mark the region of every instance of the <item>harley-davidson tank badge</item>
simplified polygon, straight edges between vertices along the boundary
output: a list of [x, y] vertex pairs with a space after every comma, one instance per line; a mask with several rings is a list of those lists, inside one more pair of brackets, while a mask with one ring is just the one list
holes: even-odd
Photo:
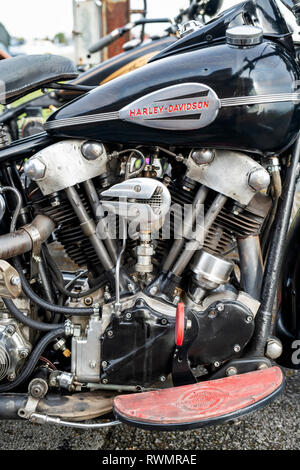
[[142, 97], [125, 107], [120, 111], [119, 118], [128, 121], [138, 124], [159, 129], [176, 130], [191, 130], [205, 127], [212, 123], [217, 117], [220, 107], [220, 101], [214, 91], [209, 87], [203, 84], [195, 83], [185, 83], [171, 86], [154, 92]]

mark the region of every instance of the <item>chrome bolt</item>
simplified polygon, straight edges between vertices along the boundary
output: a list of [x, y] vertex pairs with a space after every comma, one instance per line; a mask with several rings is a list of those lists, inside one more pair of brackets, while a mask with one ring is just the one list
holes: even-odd
[[15, 332], [15, 327], [12, 325], [8, 325], [6, 328], [6, 333], [10, 335], [13, 335]]
[[49, 386], [52, 387], [56, 387], [57, 383], [57, 381], [55, 377], [51, 378], [50, 378], [49, 382]]
[[128, 314], [127, 312], [125, 316], [127, 320], [130, 320], [132, 318], [132, 314], [128, 312]]
[[111, 330], [110, 329], [107, 333], [108, 337], [112, 337], [113, 335], [113, 331]]
[[111, 299], [111, 294], [109, 292], [105, 292], [104, 295], [104, 299], [107, 301]]
[[104, 148], [102, 144], [101, 143], [90, 141], [84, 142], [81, 148], [81, 151], [84, 158], [89, 161], [93, 161], [101, 157], [101, 156], [104, 152]]
[[96, 368], [96, 362], [95, 361], [91, 361], [89, 364], [89, 367], [92, 369]]
[[151, 295], [155, 295], [158, 291], [158, 288], [156, 287], [152, 287], [150, 291]]
[[258, 370], [264, 370], [269, 368], [267, 364], [263, 363], [262, 363], [258, 366]]
[[229, 378], [229, 376], [233, 376], [237, 374], [237, 369], [234, 367], [230, 367], [226, 370], [226, 374]]
[[161, 321], [162, 326], [163, 325], [166, 325], [168, 323], [167, 319], [163, 318]]
[[224, 311], [224, 304], [220, 303], [216, 306], [216, 309], [220, 312]]
[[60, 201], [59, 197], [54, 197], [51, 201], [51, 207], [55, 208], [56, 207], [60, 206]]
[[105, 368], [108, 366], [108, 363], [105, 361], [102, 362], [102, 367]]
[[160, 379], [161, 382], [165, 382], [166, 381], [166, 377], [165, 376], [161, 376]]
[[265, 353], [267, 357], [274, 360], [281, 356], [281, 355], [283, 351], [283, 347], [281, 342], [279, 339], [275, 337], [270, 337], [267, 342], [266, 349]]
[[108, 383], [108, 379], [103, 379], [102, 382], [103, 384], [107, 384]]
[[29, 351], [25, 349], [20, 351], [19, 352], [19, 357], [22, 359], [24, 359], [28, 357]]
[[213, 150], [207, 149], [203, 149], [201, 150], [197, 150], [192, 153], [191, 157], [194, 162], [198, 165], [209, 164], [214, 160], [215, 154]]
[[128, 291], [132, 293], [133, 293], [135, 289], [133, 284], [129, 283], [128, 286]]
[[251, 323], [253, 320], [253, 316], [249, 315], [250, 316], [247, 316], [246, 322], [249, 323]]
[[137, 185], [134, 187], [134, 191], [136, 192], [140, 192], [141, 190], [141, 186]]
[[219, 361], [215, 361], [214, 364], [215, 367], [218, 368], [220, 367], [220, 362]]
[[12, 276], [10, 280], [10, 284], [14, 286], [19, 286], [21, 282], [20, 278], [17, 276]]
[[36, 398], [37, 398], [41, 397], [44, 392], [44, 389], [41, 384], [37, 384], [33, 386], [30, 391], [32, 396]]
[[84, 304], [87, 306], [91, 306], [93, 303], [93, 298], [89, 297], [86, 297], [84, 300]]
[[234, 346], [234, 352], [238, 353], [239, 351], [240, 353], [241, 349], [240, 344], [239, 346], [238, 344]]
[[12, 373], [7, 376], [7, 380], [11, 382], [15, 380], [16, 376], [14, 373]]

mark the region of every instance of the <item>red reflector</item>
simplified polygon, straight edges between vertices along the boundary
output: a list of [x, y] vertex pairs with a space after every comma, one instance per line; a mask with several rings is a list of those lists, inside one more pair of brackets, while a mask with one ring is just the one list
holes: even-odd
[[184, 303], [180, 302], [177, 306], [176, 314], [175, 333], [175, 342], [177, 346], [182, 346], [184, 337], [185, 321], [185, 307]]
[[267, 369], [200, 383], [137, 394], [119, 396], [114, 399], [114, 410], [118, 418], [126, 423], [145, 428], [161, 428], [161, 430], [194, 428], [217, 423], [245, 414], [266, 405], [272, 400], [283, 390], [284, 380], [283, 372], [278, 366]]

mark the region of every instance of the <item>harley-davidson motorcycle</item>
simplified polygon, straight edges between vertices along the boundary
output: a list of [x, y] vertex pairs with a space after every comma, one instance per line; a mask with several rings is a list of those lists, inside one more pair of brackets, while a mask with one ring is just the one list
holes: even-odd
[[[48, 119], [43, 133], [0, 148], [0, 231], [1, 302], [0, 307], [0, 418], [94, 429], [125, 423], [147, 429], [184, 430], [227, 421], [263, 407], [283, 392], [285, 379], [281, 366], [299, 370], [299, 217], [294, 221], [287, 241], [287, 235], [299, 169], [300, 146], [299, 133], [300, 115], [299, 68], [291, 33], [275, 0], [247, 0], [228, 10], [205, 26], [195, 23], [186, 25], [183, 37], [151, 59], [148, 65], [115, 79], [63, 106]], [[54, 56], [7, 59], [0, 64], [0, 75], [6, 87], [1, 96], [7, 103], [41, 86], [74, 78], [76, 71], [68, 60]], [[284, 1], [300, 21], [300, 1]], [[90, 423], [85, 421], [102, 416], [106, 419]]]

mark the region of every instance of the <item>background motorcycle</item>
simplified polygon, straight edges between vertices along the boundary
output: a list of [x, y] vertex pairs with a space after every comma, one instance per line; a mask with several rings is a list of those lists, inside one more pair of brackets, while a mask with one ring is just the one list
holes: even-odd
[[[36, 422], [67, 425], [103, 414], [113, 405], [117, 420], [149, 429], [187, 429], [226, 421], [264, 406], [283, 391], [284, 377], [275, 360], [288, 367], [300, 368], [294, 357], [294, 343], [299, 339], [297, 295], [297, 261], [291, 262], [300, 224], [295, 224], [291, 244], [287, 246], [288, 261], [283, 276], [284, 296], [278, 296], [280, 303], [276, 337], [272, 336], [272, 316], [297, 178], [300, 152], [298, 79], [300, 74], [291, 34], [275, 0], [248, 0], [226, 11], [214, 21], [191, 32], [154, 57], [148, 65], [109, 82], [62, 107], [47, 120], [45, 133], [11, 144], [0, 151], [2, 193], [0, 251], [2, 283], [0, 416], [8, 419], [20, 417]], [[0, 72], [6, 79], [5, 97], [8, 102], [40, 86], [74, 77], [75, 69], [69, 61], [56, 57], [27, 57], [2, 61]], [[67, 253], [66, 261], [82, 268], [74, 275], [58, 265], [52, 250], [53, 231]], [[182, 210], [189, 203], [190, 225], [180, 239], [177, 215]], [[146, 213], [152, 215], [151, 220], [140, 218], [130, 239], [121, 236], [134, 217]], [[119, 221], [116, 239], [111, 233], [113, 215]], [[78, 427], [100, 427], [118, 424], [114, 421]], [[203, 225], [196, 224], [204, 208]], [[174, 387], [163, 388], [171, 377]]]
[[[60, 88], [37, 98], [24, 102], [18, 106], [5, 110], [1, 117], [1, 121], [6, 124], [6, 134], [9, 142], [16, 140], [20, 137], [28, 137], [43, 131], [43, 111], [59, 107], [78, 96], [82, 95], [92, 88], [98, 86], [144, 65], [156, 54], [173, 43], [177, 40], [178, 26], [183, 22], [200, 18], [204, 21], [216, 15], [223, 4], [223, 0], [210, 0], [209, 2], [201, 0], [192, 0], [189, 8], [181, 11], [173, 21], [171, 25], [159, 35], [152, 36], [149, 40], [144, 41], [144, 27], [148, 24], [172, 22], [167, 18], [146, 19], [148, 1], [144, 0], [144, 17], [123, 26], [109, 34], [90, 47], [89, 53], [98, 52], [135, 28], [141, 26], [140, 39], [131, 41], [125, 44], [124, 52], [90, 69], [68, 84], [58, 86], [53, 84], [54, 88]], [[23, 115], [21, 128], [19, 130], [18, 119]]]

